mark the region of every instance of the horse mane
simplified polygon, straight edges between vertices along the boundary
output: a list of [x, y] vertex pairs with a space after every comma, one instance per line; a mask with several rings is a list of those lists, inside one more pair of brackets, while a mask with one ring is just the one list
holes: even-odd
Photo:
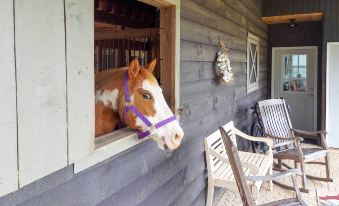
[[122, 81], [123, 77], [123, 75], [128, 68], [129, 67], [122, 67], [120, 68], [111, 68], [107, 70], [102, 71], [95, 73], [95, 89], [102, 89], [107, 86], [105, 85], [110, 85], [113, 83], [112, 80], [117, 81]]
[[96, 82], [109, 77], [113, 76], [122, 71], [125, 71], [129, 68], [127, 67], [122, 67], [120, 68], [109, 68], [109, 69], [98, 72], [95, 73], [95, 80]]

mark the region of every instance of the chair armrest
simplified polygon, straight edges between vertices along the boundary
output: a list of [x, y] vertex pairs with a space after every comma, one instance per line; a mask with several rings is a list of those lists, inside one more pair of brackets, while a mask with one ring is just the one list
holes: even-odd
[[317, 136], [323, 134], [327, 134], [327, 131], [324, 131], [324, 130], [312, 132], [299, 130], [291, 128], [291, 132], [292, 131], [296, 133], [308, 136]]
[[295, 175], [302, 175], [301, 171], [298, 169], [290, 169], [276, 174], [265, 176], [246, 176], [246, 180], [251, 181], [272, 181], [280, 179], [288, 176]]
[[312, 132], [299, 130], [295, 129], [291, 129], [291, 131], [295, 132], [295, 133], [304, 135], [308, 137], [311, 137], [313, 139], [318, 139], [320, 135], [320, 141], [321, 139], [320, 145], [322, 148], [327, 149], [328, 147], [326, 142], [326, 138], [325, 136], [327, 133], [327, 131], [324, 131], [324, 130]]
[[237, 135], [243, 138], [251, 141], [260, 142], [264, 142], [270, 147], [274, 146], [273, 145], [273, 141], [271, 139], [264, 137], [256, 137], [248, 135], [244, 133], [236, 128], [233, 128], [233, 132]]
[[280, 137], [268, 134], [267, 135], [268, 137], [274, 139], [286, 141], [303, 141], [303, 138], [301, 137], [294, 137], [290, 138]]
[[[210, 146], [209, 149], [210, 155], [211, 155], [217, 158], [223, 162], [228, 163], [230, 165], [232, 164], [229, 161], [229, 159], [223, 156], [212, 148]], [[241, 162], [242, 166], [249, 169], [250, 170], [252, 174], [258, 174], [259, 170], [259, 169], [256, 165], [249, 163], [245, 162]]]

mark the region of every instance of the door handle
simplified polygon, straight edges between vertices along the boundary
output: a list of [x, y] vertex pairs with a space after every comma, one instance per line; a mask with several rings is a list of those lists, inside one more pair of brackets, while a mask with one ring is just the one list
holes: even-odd
[[313, 97], [314, 95], [314, 88], [310, 88], [310, 92], [309, 92], [308, 96]]

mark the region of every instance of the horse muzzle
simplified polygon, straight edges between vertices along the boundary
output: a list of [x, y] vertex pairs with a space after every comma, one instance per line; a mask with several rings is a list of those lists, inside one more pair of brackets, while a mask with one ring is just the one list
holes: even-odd
[[164, 149], [167, 150], [174, 150], [178, 148], [179, 147], [184, 136], [184, 133], [180, 127], [180, 130], [176, 131], [173, 135], [166, 137], [162, 137], [163, 145]]

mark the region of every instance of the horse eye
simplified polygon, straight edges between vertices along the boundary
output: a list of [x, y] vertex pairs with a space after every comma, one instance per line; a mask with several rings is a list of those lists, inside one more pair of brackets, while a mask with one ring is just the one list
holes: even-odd
[[152, 99], [151, 95], [147, 93], [144, 93], [143, 96], [143, 98], [148, 100]]

